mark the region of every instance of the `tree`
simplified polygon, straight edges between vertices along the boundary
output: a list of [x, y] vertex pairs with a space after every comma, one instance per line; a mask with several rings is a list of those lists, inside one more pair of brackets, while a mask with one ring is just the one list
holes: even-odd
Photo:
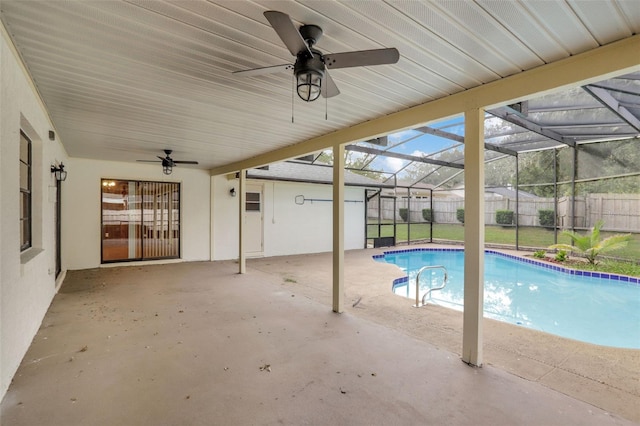
[[590, 178], [595, 180], [578, 184], [578, 193], [582, 194], [595, 193], [640, 193], [640, 153], [637, 140], [630, 139], [628, 140], [597, 143], [581, 146], [578, 152], [578, 175], [579, 179]]
[[537, 151], [536, 152], [526, 153], [519, 156], [519, 184], [526, 184], [530, 183], [534, 184], [545, 183], [549, 183], [549, 185], [541, 186], [536, 186], [526, 187], [527, 191], [532, 193], [541, 197], [554, 197], [554, 168], [553, 164], [555, 155], [555, 150]]
[[[640, 193], [640, 153], [637, 140], [632, 139], [618, 141], [602, 142], [578, 145], [577, 150], [577, 180], [587, 180], [576, 184], [576, 195], [582, 195], [594, 193]], [[548, 185], [527, 187], [528, 191], [544, 197], [554, 197], [553, 181], [554, 161], [557, 161], [557, 182], [570, 182], [573, 178], [573, 148], [566, 147], [559, 149], [525, 153], [520, 155], [519, 170], [519, 184], [524, 185], [531, 183], [548, 183]], [[571, 196], [571, 184], [558, 186], [559, 195]]]
[[[406, 168], [402, 173], [402, 177], [410, 181], [417, 182], [421, 182], [437, 186], [446, 181], [448, 188], [463, 183], [463, 175], [461, 169], [421, 162], [414, 162], [411, 166]], [[427, 158], [443, 161], [462, 164], [462, 160], [464, 156], [462, 148], [455, 147], [433, 156]]]
[[509, 156], [505, 157], [502, 157], [492, 161], [485, 161], [485, 186], [492, 187], [500, 187], [515, 186], [516, 181], [515, 176], [515, 160], [513, 156]]
[[556, 249], [567, 250], [584, 254], [589, 263], [595, 265], [596, 263], [596, 258], [599, 254], [612, 251], [623, 248], [626, 246], [631, 238], [631, 234], [618, 234], [601, 240], [600, 235], [600, 230], [604, 223], [602, 219], [597, 221], [589, 233], [583, 235], [567, 230], [563, 231], [563, 235], [566, 235], [572, 238], [574, 244], [556, 244], [549, 246], [549, 249]]
[[[383, 180], [386, 176], [381, 170], [375, 169], [370, 167], [369, 163], [375, 155], [367, 153], [361, 153], [353, 151], [345, 151], [345, 168], [351, 172], [365, 176], [371, 179], [379, 181]], [[318, 162], [328, 164], [333, 164], [333, 150], [326, 150], [320, 154], [317, 160]]]

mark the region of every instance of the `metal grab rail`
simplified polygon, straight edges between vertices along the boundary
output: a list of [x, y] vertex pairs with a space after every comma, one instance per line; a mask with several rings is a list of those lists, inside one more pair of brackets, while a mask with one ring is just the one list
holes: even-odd
[[[416, 298], [416, 303], [413, 307], [421, 307], [426, 305], [425, 300], [428, 295], [433, 291], [443, 289], [446, 285], [448, 278], [447, 270], [444, 266], [440, 265], [429, 265], [423, 267], [419, 270], [415, 280], [416, 286], [416, 292], [415, 290]], [[430, 270], [433, 269], [442, 269], [444, 272], [444, 278], [442, 286], [438, 287], [430, 287], [424, 295], [420, 301], [419, 292], [419, 280], [422, 273], [426, 270]]]

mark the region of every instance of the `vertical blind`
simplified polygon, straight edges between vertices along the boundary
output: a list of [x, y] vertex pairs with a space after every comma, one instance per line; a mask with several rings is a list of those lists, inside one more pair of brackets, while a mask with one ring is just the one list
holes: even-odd
[[128, 260], [142, 260], [180, 257], [180, 183], [102, 179], [102, 262], [110, 262]]

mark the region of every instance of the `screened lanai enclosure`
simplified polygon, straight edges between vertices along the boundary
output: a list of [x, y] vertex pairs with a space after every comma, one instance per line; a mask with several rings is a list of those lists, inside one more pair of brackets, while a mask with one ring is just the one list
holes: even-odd
[[[599, 220], [604, 220], [602, 237], [617, 233], [631, 233], [633, 238], [626, 248], [612, 253], [614, 257], [636, 261], [640, 256], [640, 73], [632, 73], [592, 84], [551, 93], [513, 105], [487, 110], [485, 116], [485, 240], [487, 245], [539, 250], [559, 242], [571, 242], [562, 230], [587, 231]], [[464, 238], [464, 118], [460, 116], [375, 139], [348, 145], [345, 150], [347, 168], [380, 182], [380, 188], [367, 189], [367, 245], [372, 246], [434, 242], [462, 242]], [[314, 156], [311, 161], [327, 161], [327, 153]]]

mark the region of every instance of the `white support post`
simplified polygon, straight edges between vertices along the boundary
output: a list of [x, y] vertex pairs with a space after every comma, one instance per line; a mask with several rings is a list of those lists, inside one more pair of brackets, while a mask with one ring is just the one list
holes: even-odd
[[210, 179], [210, 189], [209, 200], [210, 204], [209, 209], [209, 261], [213, 261], [215, 259], [214, 244], [214, 208], [216, 200], [215, 193], [215, 185], [216, 179], [212, 176]]
[[245, 210], [246, 188], [246, 172], [244, 169], [239, 171], [239, 189], [238, 194], [239, 216], [239, 274], [245, 274], [246, 270], [245, 241], [245, 218], [246, 214]]
[[483, 305], [484, 283], [484, 158], [484, 109], [473, 109], [465, 112], [464, 181], [465, 192], [464, 237], [465, 254], [464, 265], [464, 301], [462, 361], [475, 366], [482, 366], [483, 359]]
[[333, 146], [333, 233], [333, 312], [342, 313], [344, 305], [344, 146], [340, 144]]

